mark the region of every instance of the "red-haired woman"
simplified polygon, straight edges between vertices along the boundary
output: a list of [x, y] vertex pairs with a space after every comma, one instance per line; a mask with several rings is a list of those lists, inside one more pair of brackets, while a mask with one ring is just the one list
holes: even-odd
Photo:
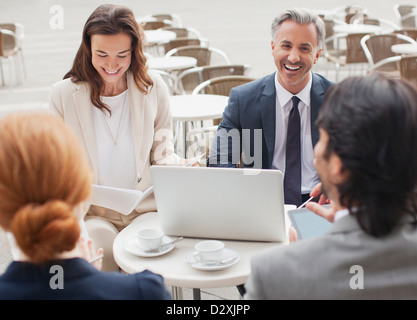
[[63, 121], [52, 115], [44, 114], [18, 114], [10, 114], [0, 121], [0, 227], [12, 234], [20, 252], [18, 261], [13, 261], [0, 277], [0, 299], [164, 299], [171, 299], [161, 277], [148, 271], [126, 276], [116, 272], [109, 273], [101, 272], [85, 260], [80, 239], [81, 230], [79, 220], [83, 219], [85, 203], [91, 192], [92, 172], [78, 139]]

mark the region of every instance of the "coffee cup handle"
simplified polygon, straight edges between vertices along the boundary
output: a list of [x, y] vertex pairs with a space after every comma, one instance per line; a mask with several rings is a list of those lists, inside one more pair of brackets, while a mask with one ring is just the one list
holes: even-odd
[[200, 256], [198, 251], [195, 251], [193, 254], [195, 260], [199, 262], [201, 261]]

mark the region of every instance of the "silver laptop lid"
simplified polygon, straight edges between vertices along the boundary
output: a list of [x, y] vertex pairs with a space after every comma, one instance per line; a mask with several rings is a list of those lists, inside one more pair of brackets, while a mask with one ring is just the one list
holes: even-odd
[[162, 228], [167, 235], [206, 238], [264, 241], [285, 241], [287, 236], [283, 190], [283, 176], [280, 170], [257, 170], [251, 169], [191, 167], [151, 166], [151, 173], [154, 189], [156, 202]]

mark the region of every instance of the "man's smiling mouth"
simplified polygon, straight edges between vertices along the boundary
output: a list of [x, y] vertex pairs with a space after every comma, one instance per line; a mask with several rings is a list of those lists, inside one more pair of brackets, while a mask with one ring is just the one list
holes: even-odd
[[285, 64], [284, 65], [284, 66], [287, 70], [292, 71], [296, 71], [300, 69], [302, 67], [300, 66], [292, 66]]

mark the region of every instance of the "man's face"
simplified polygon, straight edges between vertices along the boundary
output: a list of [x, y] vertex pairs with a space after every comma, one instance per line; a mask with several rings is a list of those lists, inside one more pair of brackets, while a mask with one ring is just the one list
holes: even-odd
[[278, 73], [278, 79], [280, 83], [285, 89], [294, 94], [300, 92], [306, 85], [310, 78], [310, 71], [319, 58], [321, 52], [318, 48], [317, 30], [314, 24], [299, 24], [288, 19], [281, 24], [275, 37], [275, 41], [271, 41], [272, 52]]
[[331, 183], [330, 164], [329, 158], [325, 156], [327, 146], [329, 139], [327, 132], [321, 128], [319, 128], [320, 133], [320, 137], [317, 143], [314, 148], [314, 157], [315, 155], [314, 164], [317, 171], [322, 184], [322, 191], [325, 196], [329, 199], [329, 193], [332, 189]]

